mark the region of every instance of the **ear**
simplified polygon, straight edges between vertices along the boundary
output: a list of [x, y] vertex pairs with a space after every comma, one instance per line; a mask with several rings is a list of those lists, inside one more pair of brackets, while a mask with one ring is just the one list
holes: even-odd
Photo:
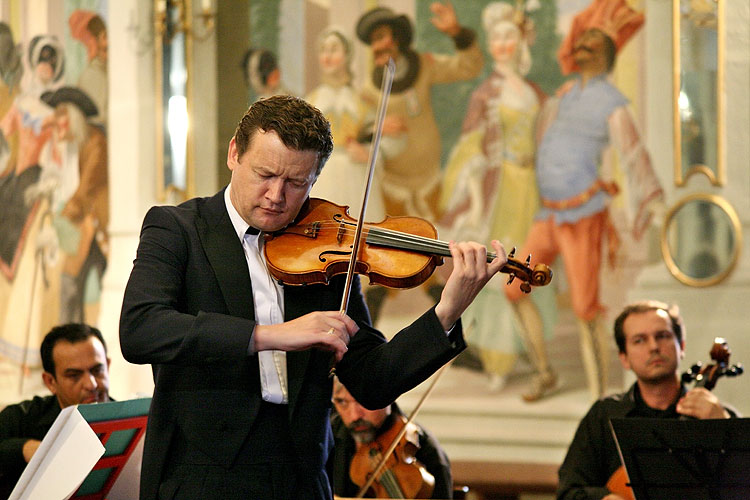
[[44, 371], [42, 374], [42, 378], [45, 385], [53, 395], [57, 395], [57, 382], [54, 376], [48, 372]]
[[232, 172], [239, 162], [238, 154], [236, 144], [235, 138], [233, 136], [229, 144], [227, 158], [227, 166]]
[[627, 354], [622, 352], [618, 352], [618, 357], [620, 362], [622, 366], [625, 370], [629, 370], [631, 369]]

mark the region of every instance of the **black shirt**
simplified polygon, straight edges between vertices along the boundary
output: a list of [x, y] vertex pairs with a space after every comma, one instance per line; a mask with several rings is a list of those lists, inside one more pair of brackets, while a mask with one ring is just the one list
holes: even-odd
[[7, 406], [0, 414], [0, 498], [8, 498], [26, 466], [26, 462], [23, 456], [23, 446], [28, 439], [42, 440], [61, 411], [59, 403], [55, 395], [51, 395], [44, 397], [36, 396], [32, 399], [16, 404]]
[[[636, 381], [628, 392], [605, 397], [595, 402], [580, 423], [559, 472], [559, 483], [557, 493], [558, 500], [599, 500], [610, 493], [605, 486], [612, 474], [622, 465], [608, 420], [615, 418], [679, 418], [676, 408], [677, 401], [688, 391], [682, 386], [680, 393], [673, 403], [665, 410], [652, 409], [643, 401]], [[733, 417], [738, 415], [730, 408], [724, 407]]]

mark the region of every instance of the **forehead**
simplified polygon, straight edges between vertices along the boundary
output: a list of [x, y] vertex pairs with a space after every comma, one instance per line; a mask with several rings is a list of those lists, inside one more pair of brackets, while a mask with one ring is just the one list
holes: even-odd
[[372, 31], [370, 35], [370, 40], [380, 38], [386, 36], [392, 36], [393, 32], [392, 28], [388, 23], [384, 23], [375, 27]]
[[71, 369], [85, 369], [93, 364], [106, 362], [106, 356], [102, 343], [95, 337], [88, 337], [86, 340], [73, 343], [63, 340], [57, 342], [53, 348], [52, 355], [55, 365], [55, 370], [59, 372]]
[[240, 159], [241, 163], [248, 163], [251, 167], [264, 170], [277, 175], [292, 177], [307, 177], [316, 173], [318, 154], [315, 150], [296, 150], [285, 145], [281, 139], [275, 131], [265, 131], [258, 129], [253, 133], [248, 149]]
[[510, 34], [520, 34], [517, 26], [511, 22], [504, 21], [496, 24], [492, 27], [491, 32], [491, 37], [502, 36], [506, 36]]
[[336, 381], [334, 384], [333, 391], [334, 395], [341, 397], [344, 397], [349, 396], [349, 393], [345, 386], [340, 382]]
[[597, 41], [604, 41], [605, 34], [601, 30], [594, 28], [590, 28], [582, 33], [578, 40]]
[[330, 33], [324, 37], [321, 44], [322, 48], [332, 49], [337, 48], [344, 49], [344, 45], [342, 41], [339, 36], [333, 33]]
[[661, 309], [652, 310], [630, 314], [625, 320], [623, 324], [623, 330], [626, 337], [639, 334], [656, 332], [661, 331], [668, 331], [674, 333], [671, 320], [667, 312]]

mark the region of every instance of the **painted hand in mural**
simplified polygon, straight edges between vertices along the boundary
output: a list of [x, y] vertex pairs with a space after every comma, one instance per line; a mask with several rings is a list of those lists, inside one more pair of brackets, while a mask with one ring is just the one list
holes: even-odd
[[430, 9], [434, 16], [431, 20], [432, 24], [440, 31], [452, 37], [458, 34], [460, 27], [457, 16], [451, 2], [435, 2], [430, 5]]

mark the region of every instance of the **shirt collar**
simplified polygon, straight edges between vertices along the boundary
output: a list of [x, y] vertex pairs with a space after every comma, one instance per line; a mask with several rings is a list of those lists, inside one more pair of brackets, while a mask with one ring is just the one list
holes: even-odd
[[224, 199], [226, 208], [231, 222], [239, 240], [242, 242], [246, 235], [252, 241], [257, 241], [259, 235], [254, 235], [246, 234], [249, 225], [240, 215], [231, 202], [230, 196], [231, 182], [226, 188], [224, 194]]

